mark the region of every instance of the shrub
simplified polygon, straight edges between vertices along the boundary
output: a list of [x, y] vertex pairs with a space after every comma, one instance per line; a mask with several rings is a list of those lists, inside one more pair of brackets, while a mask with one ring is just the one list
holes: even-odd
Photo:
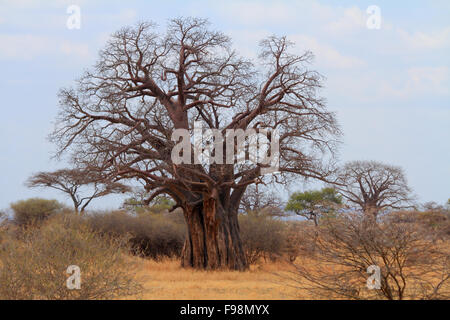
[[[379, 299], [400, 300], [408, 298], [417, 299], [448, 299], [450, 295], [449, 289], [450, 273], [450, 258], [448, 248], [436, 245], [431, 241], [426, 240], [414, 224], [406, 223], [393, 223], [391, 219], [386, 218], [378, 223], [360, 216], [347, 214], [338, 218], [325, 220], [320, 229], [318, 236], [315, 240], [315, 253], [313, 261], [308, 257], [302, 257], [295, 264], [295, 270], [289, 280], [294, 280], [302, 291], [306, 290], [320, 298], [373, 299]], [[372, 265], [380, 267], [380, 286], [378, 290], [369, 290], [366, 286], [369, 275], [366, 270]]]
[[308, 221], [288, 221], [285, 233], [286, 240], [285, 243], [285, 248], [284, 250], [290, 262], [294, 262], [300, 255], [307, 256], [313, 255], [314, 251], [314, 243], [313, 239], [310, 239], [311, 234], [315, 236], [314, 232], [316, 229], [315, 225]]
[[420, 229], [425, 239], [436, 241], [438, 240], [447, 241], [450, 236], [450, 213], [443, 210], [418, 211], [402, 211], [391, 213], [387, 218], [394, 223], [414, 224], [418, 230]]
[[88, 218], [92, 228], [98, 231], [115, 237], [119, 236], [129, 235], [132, 253], [158, 260], [164, 257], [179, 257], [184, 243], [186, 232], [184, 221], [178, 217], [181, 213], [177, 212], [166, 214], [142, 214], [138, 216], [134, 216], [122, 211], [107, 213], [98, 213]]
[[59, 211], [65, 207], [56, 200], [49, 200], [37, 198], [31, 198], [33, 199], [24, 200], [16, 202], [11, 204], [11, 208], [14, 214], [14, 222], [19, 225], [24, 226], [32, 224], [41, 222]]
[[[79, 219], [66, 216], [57, 216], [48, 220], [39, 228], [28, 228], [21, 240], [10, 238], [2, 243], [0, 249], [0, 299], [49, 299], [53, 300], [78, 299], [109, 299], [139, 293], [142, 288], [133, 280], [132, 267], [123, 254], [126, 250], [123, 240], [113, 239], [102, 236], [95, 232]], [[69, 290], [65, 284], [69, 275], [65, 272], [70, 265], [80, 266], [81, 272], [81, 290]]]
[[269, 258], [273, 260], [282, 255], [285, 249], [286, 241], [285, 228], [285, 224], [266, 215], [246, 214], [239, 217], [241, 236], [248, 261], [252, 265], [262, 258], [266, 260]]

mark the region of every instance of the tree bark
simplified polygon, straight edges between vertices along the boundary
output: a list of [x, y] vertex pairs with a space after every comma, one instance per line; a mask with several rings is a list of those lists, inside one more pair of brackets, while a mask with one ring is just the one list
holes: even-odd
[[244, 270], [248, 268], [247, 260], [243, 248], [239, 233], [239, 229], [237, 216], [237, 212], [226, 211], [213, 197], [204, 201], [199, 205], [192, 207], [183, 208], [188, 232], [184, 247], [182, 253], [181, 263], [183, 267], [192, 267], [198, 269], [214, 270], [219, 269]]

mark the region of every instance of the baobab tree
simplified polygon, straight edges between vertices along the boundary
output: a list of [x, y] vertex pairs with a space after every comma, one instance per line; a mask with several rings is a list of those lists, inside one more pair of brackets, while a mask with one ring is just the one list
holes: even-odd
[[[81, 166], [94, 166], [118, 180], [135, 179], [140, 181], [151, 194], [148, 200], [162, 194], [169, 195], [184, 212], [188, 233], [182, 256], [182, 266], [206, 269], [228, 268], [242, 271], [248, 267], [239, 234], [238, 211], [240, 201], [248, 186], [257, 183], [279, 183], [296, 176], [325, 179], [329, 173], [328, 164], [323, 160], [332, 158], [339, 132], [334, 114], [327, 111], [324, 100], [318, 96], [322, 78], [318, 73], [308, 68], [313, 55], [309, 52], [298, 55], [290, 53], [291, 44], [286, 38], [273, 36], [261, 41], [259, 60], [252, 61], [242, 58], [232, 49], [230, 39], [222, 33], [211, 30], [206, 20], [194, 18], [171, 19], [166, 34], [159, 34], [153, 23], [141, 23], [134, 27], [126, 27], [115, 33], [100, 54], [98, 62], [92, 70], [85, 73], [74, 88], [65, 88], [60, 91], [61, 110], [51, 139], [58, 144], [59, 155], [70, 149], [76, 163]], [[205, 128], [217, 130], [225, 136], [226, 132], [251, 129], [257, 132], [271, 132], [267, 138], [270, 142], [275, 141], [275, 128], [279, 136], [278, 175], [263, 175], [270, 165], [248, 161], [196, 162], [190, 150], [195, 146], [188, 141], [189, 149], [177, 154], [187, 161], [173, 161], [173, 151], [177, 141], [172, 135], [177, 130], [182, 129], [192, 133], [196, 122]], [[232, 136], [232, 145], [215, 147], [212, 153], [216, 160], [225, 160], [225, 154], [234, 153], [240, 137]]]
[[262, 188], [257, 185], [252, 185], [247, 188], [245, 193], [241, 199], [240, 208], [241, 212], [249, 213], [266, 214], [272, 216], [283, 216], [285, 215], [282, 208], [283, 207], [282, 203], [283, 203], [282, 199], [272, 190], [267, 190], [267, 188]]
[[88, 205], [95, 199], [111, 194], [118, 193], [124, 193], [132, 191], [129, 187], [121, 183], [108, 180], [100, 174], [95, 172], [78, 169], [63, 169], [52, 172], [40, 172], [33, 175], [27, 180], [26, 185], [31, 188], [47, 187], [55, 189], [68, 195], [71, 199], [76, 213], [83, 213]]
[[350, 205], [354, 205], [370, 217], [376, 218], [382, 210], [391, 209], [403, 209], [412, 207], [413, 198], [405, 176], [401, 168], [374, 161], [353, 161], [346, 164], [338, 171], [336, 180], [337, 184], [334, 186], [343, 197]]

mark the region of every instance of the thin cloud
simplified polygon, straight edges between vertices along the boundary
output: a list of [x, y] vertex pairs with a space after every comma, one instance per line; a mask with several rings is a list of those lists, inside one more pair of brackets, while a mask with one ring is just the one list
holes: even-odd
[[316, 61], [318, 65], [323, 66], [329, 69], [343, 69], [358, 68], [367, 64], [365, 62], [363, 59], [353, 56], [347, 56], [339, 52], [338, 50], [331, 46], [321, 42], [318, 39], [304, 35], [292, 35], [288, 38], [292, 40], [300, 47], [305, 50], [310, 50], [314, 53], [316, 57]]
[[65, 55], [74, 57], [85, 58], [89, 57], [89, 46], [84, 43], [75, 43], [59, 38], [36, 35], [28, 34], [0, 34], [0, 60], [31, 60], [43, 56], [52, 56]]
[[450, 96], [450, 75], [449, 68], [445, 66], [440, 67], [409, 67], [406, 73], [406, 81], [400, 82], [400, 85], [394, 86], [384, 82], [381, 89], [381, 94], [386, 97], [390, 96], [403, 99], [409, 99], [420, 96], [429, 95]]
[[52, 49], [52, 42], [49, 37], [32, 35], [33, 34], [21, 34], [17, 35], [7, 34], [0, 34], [0, 59], [3, 60], [10, 60], [8, 59], [21, 60], [21, 59], [28, 60], [33, 58], [36, 56], [51, 53]]
[[397, 33], [399, 37], [407, 47], [415, 49], [438, 49], [450, 47], [450, 27], [446, 27], [446, 28], [429, 33], [419, 31], [412, 33], [406, 31], [401, 29], [397, 29]]

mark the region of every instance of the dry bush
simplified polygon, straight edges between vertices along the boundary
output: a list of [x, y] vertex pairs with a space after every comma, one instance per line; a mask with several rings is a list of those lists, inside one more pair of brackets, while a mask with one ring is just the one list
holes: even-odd
[[[58, 216], [50, 219], [39, 228], [29, 228], [24, 231], [20, 239], [10, 238], [1, 243], [0, 252], [0, 299], [49, 299], [53, 300], [76, 299], [110, 299], [133, 294], [139, 294], [141, 287], [134, 279], [132, 266], [124, 255], [127, 250], [123, 240], [113, 239], [98, 235], [81, 220], [66, 216]], [[65, 272], [70, 265], [80, 266], [81, 272], [81, 290], [69, 290], [65, 284], [69, 275]]]
[[286, 255], [290, 262], [294, 262], [299, 256], [310, 256], [314, 255], [314, 239], [311, 239], [311, 236], [316, 237], [316, 233], [315, 232], [317, 229], [311, 221], [289, 221], [286, 228], [285, 233], [286, 238], [284, 251]]
[[1, 211], [0, 212], [0, 240], [1, 242], [1, 237], [5, 231], [6, 230], [7, 220], [7, 216], [5, 212]]
[[6, 226], [2, 223], [0, 223], [0, 246], [3, 240], [4, 240], [6, 236], [7, 230]]
[[[294, 265], [296, 270], [284, 277], [292, 285], [302, 290], [307, 290], [317, 298], [374, 299], [446, 299], [450, 298], [449, 284], [450, 270], [450, 259], [447, 245], [441, 246], [423, 238], [423, 234], [411, 224], [405, 223], [393, 223], [388, 219], [377, 224], [372, 220], [365, 219], [359, 216], [348, 215], [337, 218], [325, 220], [319, 231], [319, 235], [315, 240], [315, 254], [313, 258], [300, 256]], [[367, 268], [372, 265], [380, 267], [381, 275], [381, 288], [377, 290], [369, 290], [366, 286], [368, 277]]]
[[259, 261], [261, 258], [274, 260], [285, 252], [286, 244], [286, 225], [282, 221], [276, 220], [269, 216], [253, 214], [248, 214], [239, 216], [239, 221], [241, 236], [244, 248], [249, 264], [253, 264]]
[[[157, 260], [167, 257], [179, 257], [183, 247], [186, 235], [186, 229], [183, 214], [178, 211], [171, 213], [141, 213], [137, 215], [131, 215], [123, 211], [114, 212], [100, 212], [86, 218], [94, 230], [114, 237], [128, 235], [131, 243], [132, 253]], [[240, 217], [240, 227], [243, 244], [250, 263], [255, 263], [262, 258], [266, 259], [274, 259], [286, 252], [286, 224], [266, 215], [249, 214]]]
[[438, 210], [418, 211], [401, 211], [393, 213], [388, 217], [391, 222], [398, 223], [404, 223], [413, 225], [422, 232], [424, 238], [434, 241], [440, 240], [445, 242], [450, 240], [450, 212], [442, 209], [436, 209]]
[[50, 217], [55, 214], [64, 209], [64, 205], [55, 200], [49, 200], [37, 198], [34, 198], [26, 200], [22, 200], [11, 204], [11, 208], [14, 213], [14, 222], [21, 226], [25, 226], [39, 223]]
[[129, 236], [132, 253], [158, 260], [164, 257], [179, 257], [184, 243], [186, 232], [184, 221], [179, 212], [167, 214], [142, 214], [138, 216], [131, 215], [121, 211], [106, 213], [98, 213], [88, 217], [89, 224], [97, 231], [115, 237]]

